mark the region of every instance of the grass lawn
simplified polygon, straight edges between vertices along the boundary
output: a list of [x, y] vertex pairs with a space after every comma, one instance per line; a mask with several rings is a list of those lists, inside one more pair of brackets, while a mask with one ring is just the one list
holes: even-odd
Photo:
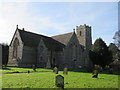
[[[21, 72], [27, 72], [29, 69], [30, 72], [34, 72], [35, 71], [31, 68], [23, 68], [11, 67], [5, 67], [4, 69], [0, 69], [0, 73], [9, 73], [18, 72], [16, 71]], [[51, 69], [47, 69], [37, 68], [36, 71], [39, 72], [52, 71]]]
[[[55, 74], [52, 72], [40, 72], [38, 73], [25, 73], [9, 74], [2, 74], [2, 88], [56, 88], [55, 83], [55, 77], [59, 74]], [[92, 75], [91, 73], [73, 72], [68, 72], [68, 75], [64, 75], [61, 73], [63, 73], [62, 71], [58, 73], [63, 76], [64, 76], [64, 79], [65, 83], [64, 81], [65, 88], [118, 88], [118, 75], [106, 74], [99, 74], [98, 78], [92, 78], [91, 79]], [[19, 68], [16, 70], [20, 69], [22, 68]], [[39, 68], [38, 70], [40, 70]]]

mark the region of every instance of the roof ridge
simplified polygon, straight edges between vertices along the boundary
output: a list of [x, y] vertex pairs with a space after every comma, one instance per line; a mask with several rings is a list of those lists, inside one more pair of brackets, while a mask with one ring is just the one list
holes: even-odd
[[64, 46], [64, 44], [56, 40], [51, 37], [46, 36], [39, 34], [28, 31], [23, 30], [19, 29], [17, 29], [19, 32], [22, 40], [26, 46], [28, 46], [36, 48], [40, 42], [41, 39], [43, 39], [46, 46], [49, 50], [55, 50], [62, 51], [62, 49]]
[[48, 37], [46, 38], [51, 38], [51, 37], [40, 34], [29, 31], [18, 29], [19, 30], [25, 32], [36, 35], [41, 36]]
[[51, 36], [52, 37], [60, 36], [73, 33], [74, 32], [70, 32], [68, 33], [62, 34]]

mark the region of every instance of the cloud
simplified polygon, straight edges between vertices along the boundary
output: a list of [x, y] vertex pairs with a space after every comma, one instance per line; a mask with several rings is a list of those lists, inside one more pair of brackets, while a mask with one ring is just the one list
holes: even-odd
[[[17, 23], [19, 26], [19, 28], [23, 28], [24, 26], [25, 30], [49, 36], [57, 34], [63, 34], [61, 33], [71, 32], [73, 28], [75, 28], [76, 25], [87, 24], [91, 26], [92, 26], [93, 32], [93, 39], [94, 41], [97, 36], [102, 36], [102, 38], [103, 33], [111, 34], [106, 32], [112, 29], [116, 26], [115, 19], [110, 17], [115, 17], [113, 16], [109, 16], [114, 14], [111, 12], [112, 13], [108, 13], [108, 11], [113, 10], [115, 11], [115, 9], [111, 9], [112, 7], [112, 3], [111, 6], [107, 3], [97, 4], [99, 3], [46, 3], [32, 3], [18, 2], [20, 3], [14, 2], [9, 3], [5, 2], [7, 3], [1, 3], [0, 6], [0, 12], [1, 10], [0, 19], [0, 43], [3, 42], [10, 42], [15, 31]], [[110, 41], [110, 38], [109, 38], [105, 37], [105, 40]], [[110, 35], [106, 35], [108, 36], [110, 37]], [[112, 35], [111, 38], [112, 40]]]
[[7, 43], [5, 42], [10, 43], [10, 42], [15, 31], [17, 23], [19, 26], [19, 28], [23, 28], [24, 26], [25, 30], [31, 31], [33, 32], [47, 35], [47, 33], [52, 32], [47, 28], [52, 28], [54, 33], [54, 30], [57, 30], [57, 32], [63, 32], [67, 29], [63, 27], [65, 26], [64, 25], [57, 23], [53, 22], [49, 16], [47, 18], [45, 15], [45, 17], [38, 15], [39, 16], [35, 15], [37, 16], [31, 16], [28, 5], [27, 3], [22, 3], [23, 2], [19, 3], [4, 3], [0, 4], [0, 12], [1, 10], [0, 19], [0, 43]]
[[[65, 26], [63, 25], [65, 24], [62, 24], [55, 22], [50, 18], [52, 17], [45, 17], [40, 16], [36, 17], [33, 17], [32, 22], [33, 20], [36, 24], [37, 23], [36, 25], [35, 23], [36, 31], [41, 30], [41, 32], [45, 32], [45, 29], [49, 35], [49, 32], [54, 32], [56, 29], [58, 33], [65, 32], [66, 30]], [[52, 30], [49, 29], [52, 28]]]
[[26, 18], [27, 17], [26, 10], [26, 4], [24, 3], [20, 5], [17, 3], [0, 3], [0, 12], [1, 10], [0, 14], [1, 12], [0, 17], [0, 42], [6, 42], [4, 43], [8, 42], [9, 43], [15, 30], [15, 25], [17, 25], [19, 23], [23, 23], [23, 22]]

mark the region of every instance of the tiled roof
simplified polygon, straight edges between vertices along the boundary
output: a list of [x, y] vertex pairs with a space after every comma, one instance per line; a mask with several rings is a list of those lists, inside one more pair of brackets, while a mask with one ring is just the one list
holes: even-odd
[[54, 36], [52, 36], [52, 38], [64, 44], [64, 45], [68, 45], [67, 44], [69, 41], [73, 33], [74, 32], [70, 32], [70, 33], [63, 34]]
[[20, 34], [20, 36], [24, 44], [25, 45], [31, 47], [37, 48], [38, 45], [41, 39], [42, 38], [46, 46], [49, 50], [60, 51], [62, 51], [65, 46], [65, 45], [53, 39], [53, 38], [38, 34], [26, 31], [18, 29], [18, 30]]

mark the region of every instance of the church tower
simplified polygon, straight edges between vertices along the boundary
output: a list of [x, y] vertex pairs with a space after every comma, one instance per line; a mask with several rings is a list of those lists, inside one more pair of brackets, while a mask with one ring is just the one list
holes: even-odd
[[85, 24], [84, 25], [76, 26], [76, 31], [78, 39], [80, 44], [84, 46], [84, 48], [86, 48], [88, 50], [91, 48], [92, 44], [91, 29], [91, 27]]

